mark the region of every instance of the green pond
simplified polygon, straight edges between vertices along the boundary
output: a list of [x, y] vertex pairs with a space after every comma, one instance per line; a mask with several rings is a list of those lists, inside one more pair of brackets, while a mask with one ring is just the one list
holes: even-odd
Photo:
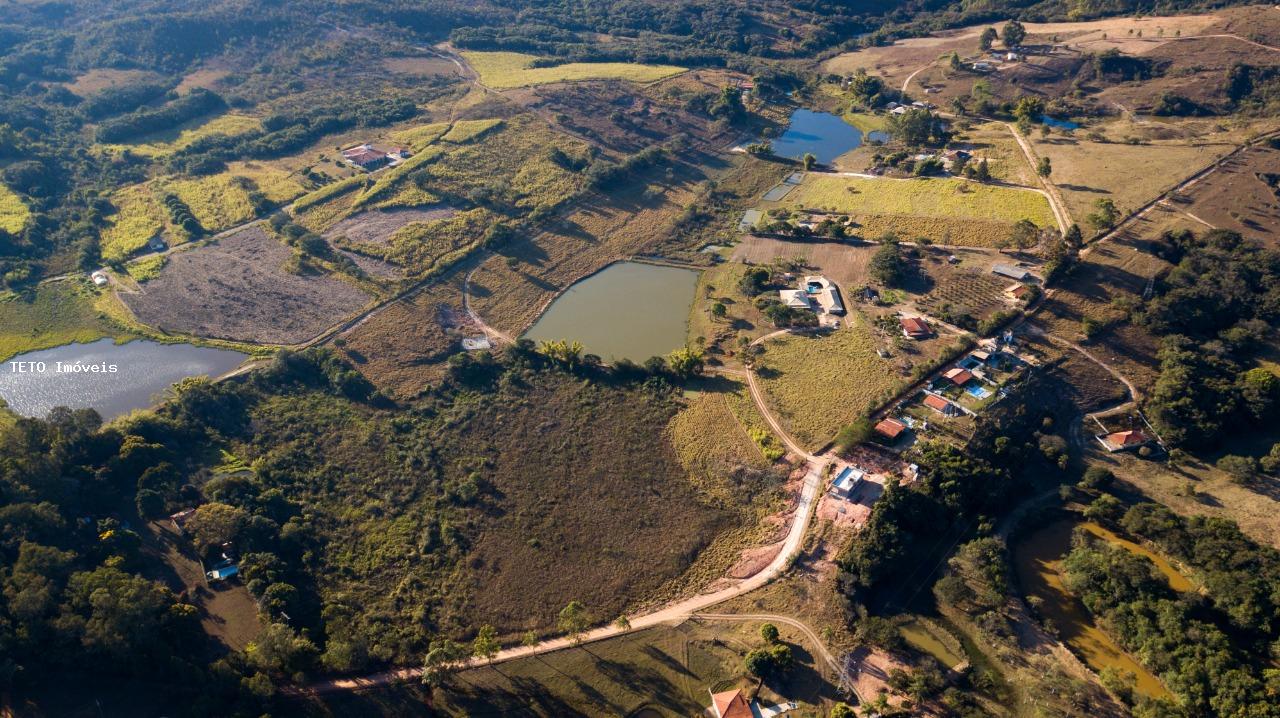
[[919, 650], [935, 658], [946, 668], [952, 668], [968, 660], [966, 656], [957, 654], [932, 632], [939, 629], [931, 629], [916, 618], [899, 626], [899, 631], [908, 643]]
[[1170, 695], [1158, 678], [1125, 652], [1098, 624], [1081, 602], [1065, 588], [1063, 577], [1063, 560], [1070, 551], [1072, 531], [1078, 526], [1101, 539], [1152, 560], [1175, 591], [1190, 591], [1194, 585], [1164, 558], [1140, 545], [1122, 538], [1100, 525], [1078, 519], [1062, 519], [1049, 524], [1021, 538], [1013, 548], [1014, 568], [1021, 586], [1028, 596], [1036, 596], [1042, 601], [1038, 611], [1055, 625], [1063, 641], [1095, 671], [1110, 667], [1135, 674], [1137, 692], [1150, 697], [1164, 697]]
[[608, 362], [625, 358], [639, 363], [653, 356], [662, 356], [685, 345], [690, 311], [699, 274], [688, 269], [631, 262], [619, 262], [576, 283], [556, 299], [524, 336], [535, 341], [568, 340], [581, 342], [586, 352], [598, 355]]

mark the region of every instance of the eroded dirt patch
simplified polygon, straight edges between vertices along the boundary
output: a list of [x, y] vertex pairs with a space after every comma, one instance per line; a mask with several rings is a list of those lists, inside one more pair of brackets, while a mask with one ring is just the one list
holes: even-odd
[[159, 277], [147, 282], [141, 293], [121, 296], [141, 322], [166, 331], [207, 337], [272, 344], [294, 344], [308, 340], [362, 307], [369, 298], [365, 293], [344, 281], [325, 275], [294, 275], [283, 270], [292, 250], [267, 234], [256, 224], [211, 244], [170, 255], [167, 265]]
[[373, 244], [381, 246], [387, 244], [396, 231], [411, 223], [418, 222], [426, 222], [448, 218], [456, 214], [457, 210], [446, 205], [426, 208], [398, 208], [363, 212], [341, 220], [328, 229], [324, 234], [327, 239], [336, 240], [343, 238], [353, 244]]

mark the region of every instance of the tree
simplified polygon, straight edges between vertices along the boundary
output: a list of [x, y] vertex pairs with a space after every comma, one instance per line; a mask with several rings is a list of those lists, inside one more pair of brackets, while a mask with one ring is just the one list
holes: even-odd
[[984, 53], [990, 50], [994, 42], [998, 38], [998, 33], [994, 27], [985, 27], [979, 38], [979, 44], [980, 48]]
[[586, 614], [585, 607], [578, 601], [572, 600], [559, 612], [558, 623], [560, 630], [566, 634], [574, 646], [581, 645], [589, 624], [589, 620]]
[[1224, 472], [1235, 482], [1241, 484], [1248, 484], [1257, 478], [1258, 464], [1252, 457], [1236, 455], [1226, 455], [1219, 459], [1215, 464], [1218, 469]]
[[962, 65], [960, 58], [957, 52], [953, 51], [949, 57], [948, 61], [950, 69], [954, 71], [957, 71], [961, 69]]
[[847, 453], [853, 448], [869, 440], [871, 436], [873, 428], [870, 421], [867, 417], [862, 417], [842, 427], [835, 438], [836, 449], [841, 453]]
[[500, 648], [496, 629], [490, 625], [484, 625], [479, 630], [476, 637], [473, 642], [472, 649], [473, 655], [484, 660], [491, 665]]
[[974, 172], [974, 179], [984, 183], [990, 181], [991, 177], [990, 170], [986, 159], [984, 156], [979, 162]]
[[184, 527], [199, 552], [203, 553], [214, 547], [219, 546], [234, 539], [247, 521], [249, 515], [242, 509], [218, 502], [212, 502], [199, 506]]
[[521, 638], [521, 645], [525, 647], [532, 647], [537, 645], [538, 641], [536, 633], [531, 630], [524, 633]]
[[1124, 513], [1124, 506], [1116, 497], [1110, 494], [1102, 494], [1087, 506], [1083, 513], [1086, 518], [1104, 523], [1113, 525], [1118, 522]]
[[1046, 156], [1039, 158], [1037, 169], [1037, 174], [1041, 177], [1047, 179], [1052, 172], [1052, 167], [1050, 158]]
[[854, 708], [845, 703], [841, 702], [834, 705], [830, 710], [828, 718], [858, 718]]
[[1038, 244], [1040, 231], [1038, 227], [1032, 222], [1024, 218], [1015, 223], [1010, 239], [1010, 244], [1017, 249], [1024, 250], [1032, 248]]
[[615, 620], [613, 625], [621, 631], [629, 631], [631, 628], [631, 623], [625, 614], [620, 616]]
[[779, 639], [779, 631], [775, 625], [771, 623], [765, 623], [760, 628], [760, 632], [762, 639], [766, 641], [766, 643], [773, 644], [777, 643]]
[[1001, 34], [1002, 41], [1006, 48], [1013, 49], [1020, 45], [1026, 37], [1026, 30], [1024, 26], [1016, 20], [1010, 20], [1003, 28]]
[[711, 307], [711, 315], [717, 319], [722, 319], [726, 317], [727, 313], [727, 306], [722, 302], [716, 301]]
[[688, 380], [702, 371], [704, 359], [701, 351], [688, 347], [684, 347], [671, 352], [667, 357], [667, 363], [670, 369], [677, 377]]
[[802, 166], [805, 171], [811, 170], [817, 163], [817, 158], [811, 153], [805, 153], [802, 158]]
[[1100, 198], [1095, 201], [1094, 206], [1095, 211], [1087, 216], [1086, 219], [1095, 230], [1099, 231], [1112, 228], [1115, 224], [1119, 217], [1119, 212], [1114, 203], [1110, 198]]
[[245, 650], [245, 655], [251, 665], [267, 673], [282, 674], [293, 674], [310, 668], [318, 654], [316, 647], [310, 640], [296, 634], [294, 630], [285, 624], [273, 623], [264, 628], [253, 641], [249, 643]]
[[1045, 111], [1044, 102], [1040, 98], [1032, 96], [1025, 95], [1019, 98], [1013, 109], [1012, 113], [1014, 117], [1020, 124], [1024, 122], [1028, 123], [1039, 122]]
[[1115, 479], [1114, 474], [1109, 470], [1100, 466], [1090, 466], [1084, 473], [1079, 484], [1081, 487], [1089, 489], [1104, 489], [1111, 485]]
[[870, 277], [875, 281], [885, 286], [895, 287], [901, 284], [906, 278], [907, 266], [897, 242], [889, 242], [882, 245], [876, 250], [868, 264]]
[[422, 678], [422, 683], [433, 688], [437, 688], [446, 684], [458, 667], [456, 663], [465, 657], [466, 651], [462, 646], [448, 639], [438, 639], [431, 642], [429, 649], [424, 659]]

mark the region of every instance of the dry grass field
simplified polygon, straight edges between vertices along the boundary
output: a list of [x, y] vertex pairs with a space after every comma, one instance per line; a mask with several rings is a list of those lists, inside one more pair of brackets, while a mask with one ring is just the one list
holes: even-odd
[[1047, 141], [1036, 138], [1034, 142], [1036, 154], [1051, 159], [1053, 170], [1051, 180], [1061, 191], [1072, 219], [1087, 230], [1083, 219], [1094, 210], [1095, 201], [1102, 198], [1110, 198], [1123, 213], [1134, 210], [1233, 149], [1230, 145], [1191, 146], [1166, 144], [1152, 145], [1134, 145], [1093, 142], [1082, 138], [1054, 138]]
[[550, 67], [533, 67], [536, 56], [513, 52], [462, 52], [463, 57], [479, 75], [482, 84], [495, 89], [507, 89], [532, 85], [600, 79], [618, 79], [641, 83], [653, 82], [684, 72], [685, 68], [668, 65], [650, 65], [614, 62], [598, 63], [567, 63]]
[[[1215, 171], [1172, 200], [1175, 206], [1188, 212], [1216, 227], [1238, 231], [1243, 235], [1272, 243], [1280, 242], [1280, 185], [1274, 184], [1280, 176], [1280, 150], [1264, 147], [1253, 147], [1226, 161]], [[1272, 177], [1272, 183], [1268, 183], [1267, 174]]]
[[121, 296], [140, 321], [166, 332], [267, 344], [293, 344], [306, 341], [364, 305], [370, 297], [351, 284], [327, 275], [292, 275], [283, 268], [292, 251], [256, 224], [209, 244], [170, 254], [168, 264], [158, 277], [146, 283], [141, 293]]
[[890, 344], [860, 313], [854, 312], [846, 317], [841, 328], [825, 335], [789, 334], [764, 342], [765, 351], [757, 373], [769, 403], [786, 427], [806, 448], [813, 450], [831, 441], [842, 426], [853, 421], [887, 400], [912, 380], [914, 371], [918, 371], [941, 352], [946, 339], [938, 338], [912, 344], [919, 353], [913, 356], [898, 351], [889, 359], [878, 356], [877, 350]]
[[160, 80], [160, 76], [153, 72], [142, 70], [135, 70], [100, 68], [95, 68], [77, 76], [74, 81], [66, 85], [67, 89], [81, 97], [87, 97], [103, 90], [121, 85]]
[[1054, 222], [1048, 201], [1041, 193], [1025, 189], [985, 184], [956, 179], [898, 179], [851, 177], [812, 173], [785, 199], [785, 204], [797, 207], [821, 209], [857, 214], [900, 215], [1012, 222], [1027, 218], [1041, 227], [1053, 226]]
[[460, 349], [460, 339], [466, 336], [480, 336], [481, 332], [473, 326], [462, 305], [461, 274], [457, 269], [408, 297], [387, 305], [343, 335], [340, 351], [375, 385], [397, 398], [409, 398], [441, 380], [446, 370], [445, 360]]

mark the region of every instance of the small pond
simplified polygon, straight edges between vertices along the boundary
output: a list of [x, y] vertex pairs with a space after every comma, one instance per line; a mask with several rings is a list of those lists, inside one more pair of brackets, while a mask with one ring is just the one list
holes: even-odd
[[[165, 344], [142, 340], [118, 344], [108, 338], [89, 343], [75, 343], [19, 355], [0, 365], [0, 394], [13, 412], [30, 417], [45, 417], [53, 407], [94, 408], [107, 420], [136, 409], [152, 406], [154, 397], [174, 383], [191, 376], [220, 376], [240, 365], [248, 356], [239, 352], [180, 344]], [[98, 367], [99, 371], [59, 371], [59, 362], [64, 366]]]
[[1079, 128], [1081, 124], [1072, 121], [1054, 118], [1047, 115], [1042, 115], [1040, 119], [1043, 124], [1060, 129], [1074, 130]]
[[[1062, 519], [1049, 524], [1019, 539], [1013, 547], [1013, 563], [1018, 580], [1026, 594], [1040, 598], [1039, 613], [1053, 623], [1063, 641], [1096, 672], [1110, 666], [1136, 675], [1136, 691], [1150, 697], [1169, 696], [1168, 692], [1158, 678], [1125, 652], [1097, 623], [1078, 598], [1068, 591], [1063, 580], [1062, 560], [1071, 549], [1071, 538], [1074, 528], [1083, 524], [1079, 519]], [[1140, 546], [1121, 539], [1097, 524], [1083, 523], [1084, 529], [1108, 542], [1116, 538], [1115, 544], [1150, 557], [1155, 555]], [[1167, 563], [1162, 560], [1156, 564], [1168, 576], [1166, 569], [1178, 575]], [[1185, 583], [1185, 577], [1178, 576]]]
[[598, 355], [607, 361], [626, 359], [641, 362], [651, 357], [664, 355], [685, 345], [688, 320], [699, 272], [687, 269], [621, 261], [575, 284], [555, 300], [524, 336], [535, 341], [566, 339], [582, 342], [585, 352]]
[[[803, 109], [796, 109], [791, 116], [789, 126], [785, 133], [772, 141], [772, 150], [777, 156], [800, 160], [807, 152], [813, 154], [819, 163], [828, 164], [841, 155], [859, 147], [863, 140], [863, 133], [834, 114]], [[879, 141], [887, 140], [888, 136], [882, 132], [871, 132], [867, 139]]]

